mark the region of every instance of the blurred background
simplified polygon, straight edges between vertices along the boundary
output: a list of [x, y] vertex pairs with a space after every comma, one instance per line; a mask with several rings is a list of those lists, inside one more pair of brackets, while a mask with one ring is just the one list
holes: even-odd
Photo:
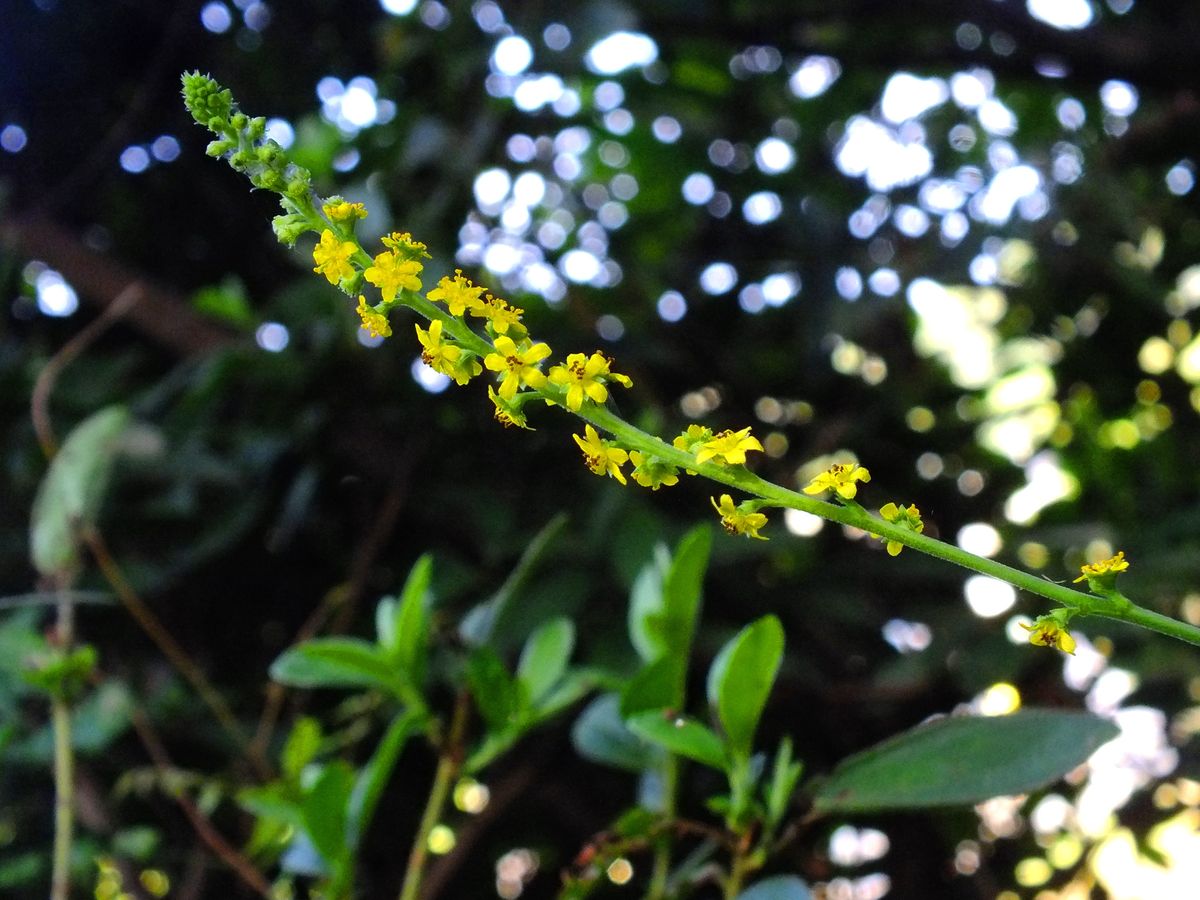
[[[627, 419], [669, 437], [691, 423], [755, 430], [766, 449], [755, 471], [795, 488], [837, 455], [870, 466], [863, 503], [918, 502], [932, 535], [1063, 582], [1085, 561], [1123, 549], [1133, 563], [1122, 584], [1146, 606], [1200, 625], [1200, 239], [1195, 168], [1200, 121], [1200, 25], [1186, 7], [1131, 0], [1007, 0], [478, 3], [396, 0], [254, 2], [7, 0], [0, 37], [0, 402], [3, 406], [0, 610], [0, 884], [6, 897], [43, 896], [52, 798], [45, 708], [18, 678], [24, 650], [48, 624], [27, 550], [30, 507], [46, 466], [29, 417], [34, 380], [49, 360], [134, 285], [142, 297], [63, 369], [47, 408], [59, 436], [105, 404], [129, 404], [139, 423], [138, 451], [122, 458], [101, 525], [113, 558], [251, 729], [263, 711], [269, 665], [308, 621], [324, 633], [369, 634], [376, 599], [396, 589], [419, 554], [433, 553], [442, 631], [496, 589], [535, 534], [562, 510], [570, 514], [507, 624], [512, 646], [550, 614], [577, 618], [582, 661], [618, 671], [634, 664], [624, 627], [629, 586], [656, 546], [713, 517], [709, 485], [690, 480], [654, 493], [595, 478], [580, 463], [569, 416], [536, 410], [531, 433], [500, 429], [481, 388], [461, 390], [422, 365], [408, 318], [385, 343], [360, 332], [350, 301], [312, 273], [308, 247], [281, 248], [268, 225], [278, 203], [214, 159], [178, 97], [181, 70], [210, 71], [329, 192], [368, 205], [362, 237], [407, 230], [431, 247], [426, 286], [457, 266], [525, 310], [530, 330], [560, 353], [603, 349], [635, 383], [616, 400]], [[1075, 657], [1029, 647], [1020, 624], [1047, 610], [1041, 600], [910, 552], [892, 560], [878, 543], [799, 513], [772, 513], [768, 543], [717, 538], [695, 672], [739, 626], [770, 611], [784, 620], [789, 654], [767, 714], [767, 740], [789, 733], [812, 773], [927, 716], [967, 706], [993, 714], [1028, 705], [1089, 709], [1114, 718], [1124, 733], [1084, 774], [1022, 803], [999, 800], [972, 810], [831, 822], [806, 831], [776, 867], [801, 873], [831, 898], [1190, 897], [1200, 858], [1200, 668], [1194, 648], [1103, 621], [1081, 621]], [[80, 637], [98, 646], [104, 681], [80, 710], [82, 854], [121, 854], [172, 879], [172, 896], [237, 897], [243, 889], [204, 853], [128, 727], [133, 706], [153, 719], [187, 788], [211, 793], [214, 818], [237, 843], [247, 823], [223, 794], [250, 776], [232, 769], [224, 737], [90, 566], [78, 585], [99, 595], [77, 613]], [[570, 745], [570, 714], [495, 768], [487, 816], [461, 818], [458, 850], [435, 870], [441, 897], [554, 896], [560, 870], [635, 797], [632, 778], [582, 762]], [[432, 758], [408, 754], [366, 854], [364, 896], [391, 896], [421, 801]], [[287, 695], [282, 720], [335, 705], [324, 695]], [[500, 891], [497, 870], [516, 851], [531, 879]]]

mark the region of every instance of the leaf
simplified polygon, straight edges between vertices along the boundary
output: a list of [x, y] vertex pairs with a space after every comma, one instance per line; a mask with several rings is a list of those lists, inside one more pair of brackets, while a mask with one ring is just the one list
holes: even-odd
[[709, 703], [714, 709], [735, 754], [745, 757], [752, 751], [754, 734], [774, 682], [783, 655], [784, 633], [777, 616], [768, 615], [747, 626], [720, 651], [709, 670], [707, 688]]
[[396, 717], [380, 741], [370, 759], [358, 774], [350, 798], [348, 808], [347, 843], [353, 849], [359, 846], [362, 836], [370, 824], [380, 797], [386, 787], [396, 763], [408, 739], [419, 730], [424, 716], [413, 712], [406, 712]]
[[560, 513], [550, 520], [535, 536], [502, 586], [491, 598], [470, 610], [459, 625], [459, 635], [468, 646], [480, 646], [489, 642], [499, 621], [503, 618], [505, 611], [530, 574], [533, 568], [565, 525], [568, 518], [565, 513]]
[[81, 527], [95, 523], [118, 454], [122, 446], [121, 438], [130, 423], [130, 414], [124, 406], [109, 406], [91, 415], [73, 429], [54, 458], [40, 485], [33, 505], [30, 530], [30, 550], [32, 563], [42, 575], [62, 577], [79, 567], [79, 536]]
[[380, 687], [397, 694], [401, 691], [396, 672], [376, 646], [360, 639], [350, 638], [323, 638], [305, 642], [286, 651], [271, 665], [270, 676], [277, 681], [295, 687]]
[[517, 680], [525, 686], [530, 705], [537, 707], [542, 699], [549, 693], [562, 678], [574, 646], [575, 632], [573, 623], [565, 617], [559, 617], [544, 624], [531, 635], [525, 644], [519, 662], [516, 675]]
[[655, 550], [654, 558], [643, 567], [635, 579], [631, 589], [627, 625], [630, 641], [643, 661], [648, 663], [656, 660], [668, 652], [659, 629], [650, 628], [648, 622], [660, 619], [664, 608], [663, 581], [671, 559], [669, 551], [660, 544]]
[[301, 808], [286, 786], [280, 783], [273, 783], [267, 785], [245, 788], [239, 791], [236, 796], [237, 802], [242, 808], [250, 812], [260, 819], [270, 819], [297, 828], [304, 827], [304, 816]]
[[668, 652], [686, 659], [690, 656], [691, 646], [702, 595], [702, 583], [707, 568], [712, 542], [712, 530], [706, 525], [700, 525], [689, 531], [679, 543], [663, 584], [665, 620], [663, 624]]
[[722, 771], [726, 770], [727, 764], [724, 744], [716, 733], [695, 719], [673, 716], [663, 712], [643, 712], [632, 717], [626, 722], [631, 731], [675, 754], [683, 756]]
[[489, 647], [477, 647], [469, 657], [467, 665], [467, 679], [477, 707], [491, 730], [498, 732], [507, 730], [514, 722], [520, 705], [519, 700], [518, 684], [513, 680], [496, 652]]
[[[396, 663], [414, 689], [419, 691], [424, 679], [427, 655], [429, 626], [428, 609], [430, 596], [429, 589], [432, 572], [432, 559], [427, 553], [418, 559], [410, 572], [398, 601], [389, 604], [387, 610], [391, 615], [377, 612], [377, 630], [379, 643]], [[382, 601], [379, 609], [385, 609]]]
[[313, 845], [333, 870], [341, 869], [348, 849], [346, 831], [348, 803], [354, 780], [353, 771], [347, 762], [339, 760], [326, 765], [314, 783], [304, 793], [302, 808], [305, 830], [312, 841]]
[[1052, 710], [1030, 709], [999, 717], [950, 717], [922, 724], [842, 762], [818, 788], [813, 799], [816, 813], [918, 808], [972, 804], [994, 796], [1022, 794], [1050, 784], [1086, 760], [1101, 745], [1118, 735], [1115, 724], [1085, 713]]
[[738, 895], [737, 900], [810, 900], [811, 894], [807, 885], [803, 880], [795, 876], [776, 876], [758, 882]]
[[580, 755], [594, 762], [635, 772], [639, 772], [654, 765], [662, 758], [661, 751], [636, 735], [627, 727], [620, 711], [620, 697], [613, 692], [596, 697], [577, 719], [571, 733], [573, 743]]
[[320, 724], [315, 718], [305, 716], [298, 719], [292, 727], [281, 753], [281, 767], [283, 775], [289, 780], [294, 781], [298, 780], [300, 773], [316, 755], [322, 739], [322, 732]]
[[682, 706], [682, 699], [679, 695], [678, 686], [681, 681], [681, 670], [687, 661], [673, 655], [668, 655], [640, 669], [621, 692], [621, 713], [625, 718], [649, 710], [660, 710]]

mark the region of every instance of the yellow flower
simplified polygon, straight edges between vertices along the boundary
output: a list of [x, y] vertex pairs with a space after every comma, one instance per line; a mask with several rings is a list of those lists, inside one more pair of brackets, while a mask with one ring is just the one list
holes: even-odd
[[566, 404], [573, 411], [579, 411], [586, 396], [599, 405], [607, 401], [608, 391], [605, 383], [610, 380], [629, 388], [633, 383], [627, 376], [609, 371], [613, 360], [599, 351], [594, 351], [589, 358], [582, 353], [568, 354], [566, 365], [553, 366], [548, 373], [550, 382], [567, 387]]
[[529, 430], [533, 430], [528, 426], [526, 416], [517, 404], [506, 401], [498, 395], [493, 387], [488, 386], [488, 395], [494, 405], [494, 417], [506, 427], [515, 426]]
[[624, 485], [627, 481], [620, 468], [629, 458], [629, 454], [623, 449], [606, 440], [601, 439], [592, 425], [585, 425], [585, 438], [578, 435], [571, 435], [583, 453], [586, 464], [591, 471], [598, 475], [609, 474]]
[[373, 265], [364, 270], [364, 279], [379, 288], [384, 300], [390, 303], [394, 301], [399, 290], [421, 291], [421, 283], [418, 276], [424, 267], [418, 261], [404, 259], [395, 251], [387, 251], [375, 256]]
[[[890, 523], [896, 524], [918, 534], [924, 531], [924, 527], [919, 509], [915, 504], [904, 507], [890, 502], [878, 510], [881, 516]], [[898, 541], [885, 538], [887, 545], [886, 549], [889, 555], [896, 556], [902, 551], [904, 545]]]
[[422, 258], [431, 258], [427, 250], [427, 245], [413, 239], [410, 233], [394, 233], [381, 237], [381, 242], [388, 248], [398, 253], [405, 260], [416, 260]]
[[443, 342], [443, 321], [434, 319], [430, 324], [428, 331], [424, 331], [419, 324], [415, 326], [418, 339], [423, 346], [422, 361], [436, 371], [453, 379], [460, 385], [466, 384], [471, 377], [480, 373], [482, 369], [478, 361], [457, 345]]
[[542, 387], [546, 382], [546, 376], [537, 367], [537, 363], [549, 356], [552, 351], [548, 345], [541, 342], [533, 344], [526, 349], [520, 351], [511, 338], [502, 335], [496, 338], [494, 345], [496, 352], [487, 355], [484, 359], [484, 364], [488, 370], [505, 373], [498, 392], [504, 400], [511, 400], [519, 388], [524, 385], [537, 389]]
[[326, 229], [322, 233], [320, 241], [313, 250], [313, 258], [317, 264], [313, 271], [324, 275], [331, 284], [337, 285], [341, 280], [354, 275], [354, 269], [350, 261], [357, 248], [353, 241], [340, 242], [331, 230]]
[[356, 310], [362, 321], [362, 326], [367, 330], [371, 337], [389, 337], [392, 333], [391, 327], [386, 314], [367, 304], [364, 296], [360, 295], [358, 299], [358, 305]]
[[745, 464], [747, 451], [763, 452], [763, 447], [757, 439], [750, 435], [750, 426], [739, 431], [724, 430], [701, 444], [696, 453], [697, 462], [702, 463], [710, 459], [728, 465]]
[[1032, 626], [1021, 623], [1021, 627], [1030, 632], [1030, 643], [1039, 646], [1054, 647], [1073, 656], [1076, 648], [1076, 641], [1060, 622], [1051, 616], [1044, 616], [1038, 618]]
[[474, 316], [486, 319], [491, 325], [494, 332], [498, 334], [508, 334], [511, 328], [524, 334], [521, 324], [521, 317], [524, 312], [523, 309], [512, 306], [502, 299], [494, 297], [488, 294], [485, 301], [469, 311]]
[[743, 511], [741, 506], [735, 506], [730, 495], [722, 494], [718, 505], [716, 498], [710, 498], [710, 502], [721, 516], [721, 522], [726, 532], [732, 535], [742, 534], [754, 539], [768, 540], [757, 532], [767, 524], [767, 518], [764, 514], [752, 511]]
[[1115, 580], [1115, 575], [1129, 569], [1129, 563], [1124, 557], [1124, 551], [1118, 551], [1116, 555], [1098, 562], [1081, 566], [1081, 574], [1073, 583], [1095, 578], [1102, 579], [1106, 576], [1111, 576], [1108, 580]]
[[644, 454], [637, 450], [629, 451], [629, 458], [635, 467], [631, 474], [635, 481], [640, 485], [656, 491], [662, 486], [672, 486], [678, 483], [678, 468], [654, 456]]
[[867, 469], [856, 464], [834, 464], [826, 471], [819, 474], [803, 489], [804, 493], [811, 495], [819, 494], [829, 490], [834, 490], [841, 497], [845, 499], [853, 499], [857, 492], [857, 482], [869, 482], [871, 477]]
[[457, 317], [463, 316], [467, 310], [477, 310], [483, 303], [480, 296], [484, 289], [472, 283], [470, 279], [462, 275], [461, 270], [456, 270], [453, 277], [443, 277], [435, 288], [427, 293], [427, 298], [432, 302], [445, 302], [451, 314]]
[[327, 218], [334, 223], [340, 225], [351, 224], [357, 220], [366, 218], [368, 213], [362, 202], [353, 203], [345, 201], [338, 197], [333, 197], [323, 204], [322, 210]]
[[673, 439], [673, 447], [694, 454], [700, 446], [713, 438], [713, 432], [708, 427], [692, 424], [682, 433]]

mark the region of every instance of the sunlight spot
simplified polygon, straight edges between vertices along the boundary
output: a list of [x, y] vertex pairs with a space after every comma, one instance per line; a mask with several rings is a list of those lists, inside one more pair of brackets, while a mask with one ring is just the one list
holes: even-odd
[[619, 31], [609, 35], [596, 43], [587, 52], [585, 60], [588, 67], [593, 72], [604, 75], [613, 75], [635, 66], [645, 66], [655, 61], [658, 57], [658, 48], [656, 43], [645, 34], [625, 31]]
[[1074, 30], [1083, 28], [1092, 23], [1094, 12], [1088, 0], [1027, 0], [1027, 10], [1032, 17], [1062, 30]]
[[974, 614], [982, 618], [992, 618], [1008, 612], [1016, 602], [1016, 592], [1012, 585], [998, 579], [981, 575], [976, 575], [968, 578], [964, 586], [964, 594], [968, 605]]

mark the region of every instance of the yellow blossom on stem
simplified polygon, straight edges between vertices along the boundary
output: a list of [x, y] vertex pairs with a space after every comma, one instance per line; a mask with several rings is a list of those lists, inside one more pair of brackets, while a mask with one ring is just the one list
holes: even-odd
[[480, 296], [485, 288], [476, 285], [458, 269], [453, 277], [446, 276], [439, 280], [438, 285], [426, 295], [431, 302], [445, 302], [452, 316], [461, 317], [469, 310], [475, 310], [482, 306], [483, 302]]
[[1115, 580], [1115, 576], [1129, 568], [1129, 562], [1125, 559], [1123, 551], [1118, 551], [1114, 556], [1098, 562], [1081, 566], [1081, 575], [1072, 582], [1076, 583], [1087, 580], [1097, 579], [1111, 583]]
[[548, 345], [541, 342], [533, 344], [526, 349], [519, 349], [511, 338], [501, 335], [494, 342], [495, 352], [487, 355], [484, 359], [484, 364], [489, 370], [504, 374], [498, 393], [504, 400], [511, 400], [519, 388], [524, 385], [537, 389], [542, 387], [546, 382], [546, 375], [537, 368], [537, 363], [549, 356], [552, 351]]
[[686, 430], [674, 438], [672, 443], [675, 448], [691, 453], [695, 453], [701, 445], [713, 438], [713, 432], [705, 426], [693, 424], [688, 426]]
[[330, 283], [336, 285], [343, 279], [354, 275], [354, 268], [350, 261], [357, 248], [353, 241], [339, 241], [331, 230], [326, 229], [322, 233], [320, 240], [313, 252], [313, 259], [317, 264], [313, 271], [325, 276]]
[[747, 451], [764, 451], [761, 443], [750, 434], [750, 426], [739, 431], [724, 430], [701, 444], [696, 453], [697, 462], [702, 463], [711, 459], [719, 463], [730, 465], [745, 464]]
[[359, 202], [352, 203], [345, 201], [340, 198], [334, 197], [323, 204], [322, 210], [326, 217], [332, 222], [339, 225], [349, 225], [360, 219], [365, 219], [368, 214], [363, 203]]
[[572, 436], [583, 453], [586, 465], [596, 475], [610, 475], [624, 485], [627, 481], [620, 467], [626, 463], [629, 458], [627, 451], [600, 437], [592, 425], [585, 425], [585, 436], [581, 438], [578, 434]]
[[399, 290], [421, 291], [419, 275], [423, 268], [422, 264], [416, 260], [404, 259], [396, 252], [390, 250], [375, 256], [373, 265], [364, 270], [364, 279], [379, 288], [384, 300], [390, 303], [395, 300]]
[[721, 517], [722, 526], [731, 536], [740, 534], [754, 539], [768, 540], [757, 532], [767, 524], [767, 518], [764, 514], [754, 511], [743, 510], [742, 505], [735, 506], [730, 495], [722, 494], [719, 503], [716, 498], [710, 498], [711, 503]]
[[528, 426], [526, 416], [517, 403], [506, 401], [497, 393], [493, 387], [488, 386], [488, 395], [494, 405], [494, 417], [506, 427], [516, 427], [533, 430]]
[[1037, 619], [1033, 625], [1027, 625], [1021, 622], [1021, 627], [1030, 632], [1030, 643], [1039, 646], [1054, 647], [1073, 656], [1076, 648], [1076, 641], [1062, 623], [1052, 616], [1042, 616]]
[[483, 302], [469, 311], [474, 316], [486, 319], [495, 334], [509, 334], [510, 329], [522, 336], [525, 332], [521, 324], [521, 317], [525, 310], [510, 305], [503, 299], [494, 297], [489, 294]]
[[388, 337], [393, 333], [386, 314], [380, 311], [375, 307], [368, 305], [364, 296], [360, 295], [358, 299], [358, 305], [356, 309], [362, 322], [362, 327], [366, 329], [371, 337]]
[[582, 353], [568, 354], [566, 365], [553, 366], [547, 375], [552, 383], [567, 387], [566, 404], [571, 411], [579, 411], [585, 397], [600, 405], [607, 401], [608, 391], [605, 382], [614, 381], [628, 388], [633, 382], [626, 376], [610, 371], [612, 359], [598, 350], [589, 357]]
[[398, 253], [405, 260], [416, 260], [422, 258], [430, 258], [426, 244], [413, 239], [409, 232], [401, 233], [394, 232], [381, 238], [381, 242], [388, 248]]
[[434, 319], [426, 332], [419, 325], [415, 326], [418, 339], [423, 346], [422, 361], [436, 371], [453, 379], [460, 385], [466, 384], [471, 377], [480, 373], [482, 368], [477, 360], [455, 344], [443, 342], [443, 321]]
[[857, 491], [857, 482], [869, 482], [871, 477], [869, 471], [865, 468], [856, 464], [835, 464], [817, 476], [803, 489], [804, 493], [811, 495], [819, 494], [832, 489], [841, 497], [848, 500], [855, 498]]
[[[888, 503], [878, 511], [885, 521], [898, 525], [918, 534], [924, 531], [924, 526], [919, 509], [916, 505], [902, 506], [895, 503]], [[888, 555], [897, 556], [902, 550], [904, 546], [901, 542], [891, 539], [881, 538], [886, 541]]]
[[650, 488], [656, 491], [663, 486], [672, 486], [678, 483], [678, 468], [654, 456], [645, 454], [637, 450], [631, 450], [629, 454], [629, 459], [635, 467], [631, 473], [635, 481], [641, 486]]

